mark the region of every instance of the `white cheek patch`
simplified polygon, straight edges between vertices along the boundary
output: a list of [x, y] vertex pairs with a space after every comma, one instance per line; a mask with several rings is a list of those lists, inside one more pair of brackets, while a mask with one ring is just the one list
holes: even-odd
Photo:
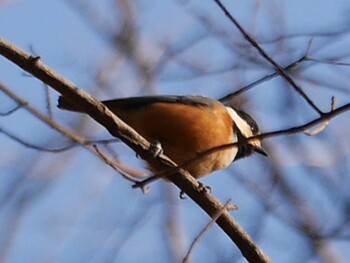
[[247, 138], [248, 138], [254, 135], [253, 134], [250, 125], [241, 117], [239, 115], [234, 109], [230, 107], [226, 107], [227, 110], [229, 114], [233, 120], [235, 124], [243, 135]]

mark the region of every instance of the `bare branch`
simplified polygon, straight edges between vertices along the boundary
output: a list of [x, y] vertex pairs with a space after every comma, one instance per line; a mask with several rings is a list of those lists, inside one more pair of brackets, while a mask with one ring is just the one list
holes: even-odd
[[318, 62], [323, 64], [327, 64], [339, 66], [346, 66], [346, 67], [350, 66], [350, 63], [341, 62], [335, 61], [332, 59], [320, 59], [309, 57], [308, 60], [311, 61]]
[[0, 111], [0, 116], [4, 117], [7, 116], [11, 115], [12, 114], [21, 108], [23, 107], [21, 105], [17, 105], [17, 106], [10, 110], [6, 112], [1, 113]]
[[47, 105], [48, 116], [51, 118], [53, 117], [52, 110], [52, 103], [50, 93], [49, 87], [46, 85], [42, 85], [44, 86], [45, 94], [46, 101]]

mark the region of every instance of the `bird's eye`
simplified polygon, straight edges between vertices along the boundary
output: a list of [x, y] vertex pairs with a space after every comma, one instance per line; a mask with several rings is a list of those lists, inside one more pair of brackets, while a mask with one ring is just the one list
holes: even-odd
[[250, 126], [251, 132], [255, 135], [259, 133], [259, 128], [257, 126], [253, 125], [254, 126]]

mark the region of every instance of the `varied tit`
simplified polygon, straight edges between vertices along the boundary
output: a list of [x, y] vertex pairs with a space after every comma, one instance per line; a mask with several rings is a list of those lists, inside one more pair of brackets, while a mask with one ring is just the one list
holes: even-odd
[[[150, 142], [159, 142], [165, 154], [178, 164], [194, 158], [200, 153], [215, 147], [244, 140], [259, 133], [259, 128], [255, 121], [245, 112], [228, 107], [216, 100], [200, 96], [144, 96], [102, 101], [108, 108]], [[263, 149], [259, 140], [255, 140], [240, 146], [218, 151], [207, 156], [185, 168], [194, 178], [199, 178], [209, 174], [217, 170], [225, 168], [233, 162], [239, 159], [251, 155], [254, 151], [267, 156]], [[74, 111], [81, 111], [81, 110], [60, 96], [58, 107], [65, 110]], [[148, 163], [151, 169], [156, 172], [160, 170], [155, 160], [150, 159]]]

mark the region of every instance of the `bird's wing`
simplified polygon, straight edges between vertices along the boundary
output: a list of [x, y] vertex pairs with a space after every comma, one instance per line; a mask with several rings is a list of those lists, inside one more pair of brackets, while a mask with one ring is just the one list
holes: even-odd
[[208, 107], [212, 107], [214, 103], [218, 103], [214, 100], [206, 97], [200, 96], [144, 96], [142, 97], [133, 97], [103, 101], [102, 101], [108, 108], [113, 109], [117, 108], [124, 111], [131, 110], [137, 110], [146, 107], [148, 107], [156, 103], [170, 103], [187, 105], [198, 106]]

